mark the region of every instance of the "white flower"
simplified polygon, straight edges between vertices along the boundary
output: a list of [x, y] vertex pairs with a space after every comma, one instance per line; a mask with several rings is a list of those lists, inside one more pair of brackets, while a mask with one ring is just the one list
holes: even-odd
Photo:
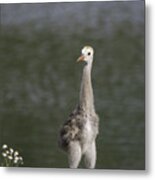
[[18, 150], [17, 152], [16, 150], [14, 153], [14, 156], [18, 156], [19, 154]]
[[14, 151], [11, 147], [10, 149], [10, 153], [13, 154]]
[[5, 143], [2, 147], [2, 149], [7, 149], [8, 147]]
[[7, 154], [3, 152], [2, 155], [4, 157], [8, 156], [7, 155]]
[[23, 161], [23, 159], [20, 155], [19, 160], [22, 161]]
[[5, 152], [8, 156], [10, 153], [7, 149]]
[[17, 164], [18, 162], [18, 160], [16, 159], [14, 159], [14, 163]]
[[18, 155], [17, 157], [16, 155], [14, 159], [18, 161], [19, 159]]
[[9, 155], [8, 158], [8, 159], [12, 160], [13, 158], [13, 157]]

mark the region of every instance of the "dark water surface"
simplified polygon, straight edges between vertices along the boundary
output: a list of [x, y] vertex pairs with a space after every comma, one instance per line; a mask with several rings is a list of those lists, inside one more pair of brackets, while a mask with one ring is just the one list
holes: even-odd
[[145, 165], [145, 141], [144, 86], [144, 1], [129, 2], [106, 2], [76, 3], [55, 3], [33, 4], [1, 4], [0, 68], [0, 145], [7, 144], [19, 150], [24, 159], [24, 166], [37, 167], [68, 167], [67, 162], [66, 155], [59, 149], [57, 141], [60, 127], [74, 108], [78, 99], [81, 76], [83, 65], [75, 63], [82, 47], [88, 44], [94, 47], [95, 51], [94, 63], [92, 76], [94, 91], [96, 110], [100, 118], [100, 133], [97, 140], [97, 150], [98, 156], [96, 168], [125, 169], [144, 169]]

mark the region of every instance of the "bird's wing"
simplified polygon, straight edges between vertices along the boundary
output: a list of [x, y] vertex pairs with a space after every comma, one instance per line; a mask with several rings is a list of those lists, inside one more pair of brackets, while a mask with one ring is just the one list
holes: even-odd
[[60, 132], [61, 144], [61, 146], [68, 146], [69, 142], [72, 141], [80, 140], [81, 135], [81, 131], [82, 131], [84, 126], [83, 119], [84, 119], [82, 115], [80, 114], [75, 113], [70, 115], [68, 120], [67, 121], [63, 126]]

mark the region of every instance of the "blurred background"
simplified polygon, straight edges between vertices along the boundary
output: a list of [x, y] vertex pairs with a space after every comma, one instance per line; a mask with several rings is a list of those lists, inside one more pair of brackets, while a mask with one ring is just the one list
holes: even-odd
[[[58, 137], [60, 128], [70, 113], [75, 107], [78, 100], [82, 69], [82, 64], [77, 64], [76, 59], [80, 54], [81, 48], [85, 45], [90, 45], [94, 47], [95, 51], [94, 64], [92, 74], [96, 110], [100, 118], [100, 131], [97, 141], [97, 150], [98, 156], [96, 168], [105, 169], [145, 169], [145, 141], [144, 82], [144, 71], [145, 67], [144, 50], [144, 1], [119, 1], [117, 2], [91, 2], [57, 3], [27, 4], [0, 4], [1, 33], [0, 38], [0, 145], [6, 144], [18, 150], [24, 159], [24, 166], [29, 167], [43, 167], [64, 168], [68, 167], [66, 154], [61, 151], [58, 146]], [[83, 169], [83, 163], [79, 166]]]

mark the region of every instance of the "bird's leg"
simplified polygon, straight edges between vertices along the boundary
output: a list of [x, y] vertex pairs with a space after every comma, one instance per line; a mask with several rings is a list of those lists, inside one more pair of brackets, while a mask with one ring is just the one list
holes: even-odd
[[70, 142], [68, 151], [68, 155], [69, 167], [72, 168], [77, 168], [80, 162], [82, 154], [81, 149], [81, 147], [78, 141], [72, 141], [74, 142]]
[[88, 146], [88, 148], [86, 152], [84, 154], [84, 161], [86, 169], [87, 168], [91, 168], [89, 169], [94, 168], [95, 168], [96, 160], [96, 147], [95, 140], [94, 142], [89, 145], [91, 146]]

